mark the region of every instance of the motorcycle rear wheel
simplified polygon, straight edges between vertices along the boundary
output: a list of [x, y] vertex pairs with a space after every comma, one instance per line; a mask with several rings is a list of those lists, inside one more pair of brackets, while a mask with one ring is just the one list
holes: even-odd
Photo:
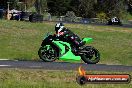
[[99, 62], [100, 58], [100, 54], [98, 50], [93, 47], [89, 46], [87, 46], [83, 49], [88, 52], [83, 53], [81, 56], [82, 59], [85, 63], [90, 64], [95, 64]]

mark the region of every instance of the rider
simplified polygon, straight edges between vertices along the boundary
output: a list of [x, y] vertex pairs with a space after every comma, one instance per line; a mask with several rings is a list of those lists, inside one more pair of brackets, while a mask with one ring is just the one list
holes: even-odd
[[57, 37], [58, 37], [62, 38], [63, 36], [63, 40], [69, 41], [71, 43], [75, 46], [79, 48], [80, 46], [84, 45], [84, 42], [75, 34], [71, 31], [69, 29], [65, 28], [63, 23], [58, 23], [55, 25], [55, 29]]
[[112, 22], [114, 23], [119, 21], [117, 17], [113, 17], [115, 18], [112, 18]]

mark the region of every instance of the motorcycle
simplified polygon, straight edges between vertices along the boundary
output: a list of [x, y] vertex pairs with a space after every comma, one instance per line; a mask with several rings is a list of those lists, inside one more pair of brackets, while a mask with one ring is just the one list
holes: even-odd
[[[109, 25], [117, 25], [122, 26], [123, 25], [120, 19], [118, 18], [112, 18], [108, 20], [107, 23]], [[114, 19], [115, 19], [115, 21], [111, 20]]]
[[85, 44], [89, 43], [90, 43], [94, 40], [91, 38], [84, 38], [81, 40], [85, 43], [84, 45], [78, 48], [74, 47], [74, 45], [72, 45], [69, 43], [65, 41], [63, 41], [54, 35], [52, 35], [48, 33], [47, 33], [46, 37], [43, 40], [41, 44], [41, 46], [38, 51], [38, 54], [40, 58], [41, 59], [46, 62], [52, 62], [56, 60], [57, 59], [65, 61], [81, 61], [81, 58], [85, 63], [90, 64], [94, 64], [98, 63], [100, 59], [100, 55], [99, 51], [95, 48], [91, 46], [85, 46]]

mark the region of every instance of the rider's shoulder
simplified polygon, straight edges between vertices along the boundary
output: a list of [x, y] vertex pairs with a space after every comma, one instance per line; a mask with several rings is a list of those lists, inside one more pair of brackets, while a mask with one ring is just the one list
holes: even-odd
[[70, 31], [68, 28], [64, 27], [64, 30], [69, 31]]

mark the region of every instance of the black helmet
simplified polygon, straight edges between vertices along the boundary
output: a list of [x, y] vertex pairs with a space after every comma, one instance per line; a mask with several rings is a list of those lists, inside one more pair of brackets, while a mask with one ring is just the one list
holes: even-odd
[[58, 32], [58, 30], [62, 27], [64, 27], [64, 24], [62, 23], [57, 23], [55, 26], [55, 31]]

